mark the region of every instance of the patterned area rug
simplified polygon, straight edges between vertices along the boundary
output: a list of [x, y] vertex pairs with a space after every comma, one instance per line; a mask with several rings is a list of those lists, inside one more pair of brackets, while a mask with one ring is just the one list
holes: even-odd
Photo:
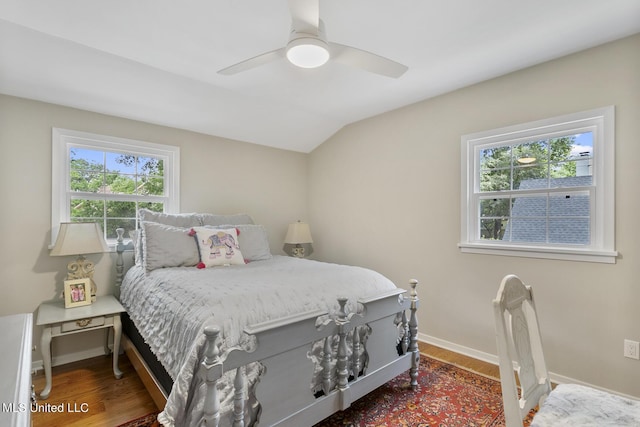
[[[419, 388], [412, 390], [408, 373], [399, 376], [356, 402], [347, 410], [335, 414], [313, 427], [489, 427], [504, 427], [505, 423], [500, 384], [501, 382], [422, 355], [418, 379]], [[153, 427], [158, 426], [154, 413], [144, 417], [118, 427]], [[525, 420], [525, 427], [529, 425], [530, 420]]]
[[159, 421], [158, 423], [157, 418], [158, 412], [152, 413], [125, 423], [116, 427], [160, 427]]
[[408, 373], [402, 374], [356, 402], [348, 410], [335, 414], [314, 427], [332, 427], [336, 426], [389, 427], [503, 427], [505, 424], [500, 383], [494, 379], [489, 378], [422, 355], [418, 379], [419, 386], [416, 390], [412, 390]]

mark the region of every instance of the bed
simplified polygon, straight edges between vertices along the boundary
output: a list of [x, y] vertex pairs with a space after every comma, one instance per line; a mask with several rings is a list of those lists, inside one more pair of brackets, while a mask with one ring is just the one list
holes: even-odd
[[348, 408], [352, 402], [403, 372], [410, 371], [412, 386], [416, 386], [419, 359], [416, 312], [418, 305], [415, 280], [411, 281], [409, 294], [378, 273], [367, 269], [270, 254], [265, 229], [246, 215], [223, 216], [207, 214], [159, 214], [140, 210], [141, 226], [135, 249], [136, 263], [124, 274], [123, 251], [132, 247], [124, 243], [123, 230], [118, 230], [117, 284], [121, 301], [133, 325], [171, 380], [166, 404], [158, 419], [164, 426], [311, 426], [335, 412]]

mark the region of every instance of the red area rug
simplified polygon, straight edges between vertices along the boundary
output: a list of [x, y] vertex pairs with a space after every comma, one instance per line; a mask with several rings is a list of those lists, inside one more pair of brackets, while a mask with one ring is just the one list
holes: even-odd
[[[335, 414], [313, 427], [489, 427], [504, 427], [505, 423], [500, 384], [498, 380], [492, 379], [422, 355], [418, 379], [419, 386], [416, 390], [412, 390], [408, 373], [402, 374], [356, 402], [347, 410]], [[146, 417], [124, 424], [119, 427], [149, 427], [158, 425], [154, 413]], [[529, 426], [528, 419], [524, 425]]]
[[495, 380], [422, 355], [418, 379], [418, 389], [412, 390], [408, 373], [402, 374], [356, 402], [348, 410], [335, 414], [314, 427], [356, 426], [371, 427], [496, 427], [505, 425], [500, 382]]
[[139, 418], [130, 421], [125, 423], [116, 427], [160, 427], [160, 423], [157, 421], [157, 417], [158, 413], [151, 413]]

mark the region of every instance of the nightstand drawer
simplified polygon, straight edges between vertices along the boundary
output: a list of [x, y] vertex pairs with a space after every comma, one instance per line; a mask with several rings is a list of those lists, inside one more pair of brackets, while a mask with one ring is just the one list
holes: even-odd
[[61, 328], [61, 332], [64, 333], [82, 329], [88, 329], [105, 325], [105, 318], [106, 317], [102, 316], [83, 319], [73, 321], [62, 323]]

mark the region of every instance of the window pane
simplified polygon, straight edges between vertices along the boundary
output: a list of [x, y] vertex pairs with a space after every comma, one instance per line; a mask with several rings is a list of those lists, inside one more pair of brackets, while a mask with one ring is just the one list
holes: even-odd
[[564, 217], [568, 216], [577, 217], [584, 217], [588, 218], [590, 215], [590, 198], [588, 193], [573, 193], [571, 194], [551, 195], [549, 198], [549, 213], [550, 217]]
[[480, 192], [499, 191], [507, 191], [511, 189], [511, 169], [499, 169], [497, 170], [489, 170], [481, 172], [480, 181]]
[[[568, 178], [575, 177], [580, 177], [580, 180], [573, 180], [576, 182], [585, 182], [588, 184], [574, 184], [577, 185], [591, 185], [592, 165], [591, 157], [586, 157], [583, 159], [579, 159], [562, 162], [551, 165], [551, 175], [552, 179]], [[560, 182], [556, 184], [559, 186], [564, 185]], [[567, 181], [569, 186], [574, 186], [568, 181]]]
[[511, 148], [507, 145], [502, 147], [494, 147], [480, 150], [479, 154], [480, 166], [482, 170], [502, 168], [505, 169], [509, 169], [511, 164]]
[[164, 211], [164, 207], [163, 203], [159, 202], [139, 202], [137, 207], [147, 209], [156, 212], [162, 212]]
[[164, 165], [162, 160], [157, 158], [149, 157], [138, 157], [138, 174], [143, 175], [159, 176], [160, 177], [164, 176]]
[[547, 169], [547, 165], [533, 164], [529, 166], [525, 166], [515, 167], [513, 174], [513, 189], [515, 190], [548, 188]]
[[100, 200], [72, 199], [70, 203], [70, 217], [72, 220], [83, 221], [95, 221], [102, 222], [104, 215], [104, 201]]
[[75, 147], [70, 149], [70, 168], [73, 169], [100, 171], [104, 170], [104, 151], [93, 150]]
[[518, 242], [545, 243], [547, 239], [546, 234], [547, 234], [546, 227], [546, 220], [538, 218], [513, 218], [511, 221], [511, 241]]
[[136, 181], [134, 175], [127, 175], [113, 174], [109, 173], [111, 174], [107, 174], [107, 181], [109, 181], [109, 192], [113, 194], [136, 194]]
[[148, 177], [142, 176], [139, 181], [137, 190], [138, 194], [145, 195], [164, 195], [164, 179], [160, 177]]
[[540, 196], [531, 196], [515, 197], [513, 202], [512, 215], [514, 217], [530, 217], [534, 216], [547, 218], [547, 198], [545, 194]]
[[135, 156], [127, 154], [119, 153], [111, 153], [107, 152], [106, 155], [106, 169], [111, 172], [128, 174], [132, 175], [136, 173]]
[[130, 201], [107, 201], [106, 204], [107, 218], [135, 218], [136, 214], [136, 202]]
[[556, 138], [549, 139], [550, 151], [550, 162], [555, 162], [562, 161], [566, 160], [571, 157], [574, 143], [575, 139], [575, 135], [568, 135]]
[[136, 229], [136, 222], [135, 218], [117, 218], [111, 219], [107, 218], [107, 230], [104, 236], [108, 239], [116, 239], [117, 237], [116, 228], [122, 228], [125, 230], [124, 237], [127, 238], [129, 237], [128, 232]]
[[589, 219], [579, 218], [559, 218], [549, 220], [549, 242], [557, 244], [573, 244], [586, 245], [590, 243]]
[[482, 199], [480, 202], [480, 213], [481, 217], [507, 217], [510, 213], [509, 198], [501, 198], [497, 199]]
[[70, 186], [71, 191], [77, 191], [97, 193], [98, 192], [104, 192], [104, 174], [101, 172], [93, 172], [78, 170], [70, 170]]
[[547, 163], [548, 155], [548, 146], [546, 141], [534, 141], [532, 142], [528, 142], [521, 144], [514, 145], [512, 149], [514, 165], [537, 165]]
[[[107, 237], [113, 240], [116, 236], [115, 229], [120, 227], [131, 232], [138, 224], [137, 213], [138, 207], [162, 212], [167, 208], [172, 212], [179, 209], [179, 196], [175, 185], [167, 186], [178, 179], [175, 160], [179, 153], [178, 147], [160, 144], [130, 140], [61, 129], [54, 129], [53, 135], [54, 148], [64, 161], [52, 163], [52, 177], [56, 183], [68, 184], [53, 187], [57, 194], [52, 194], [52, 228], [62, 221], [87, 221], [100, 223]], [[52, 241], [56, 236], [52, 232]]]
[[504, 237], [506, 229], [508, 222], [507, 218], [500, 218], [484, 219], [484, 218], [480, 220], [480, 239], [485, 240], [502, 240]]
[[109, 171], [122, 174], [135, 174], [136, 172], [135, 156], [121, 153], [107, 152], [106, 155], [106, 169]]
[[125, 228], [125, 238], [127, 235], [128, 231], [135, 230], [136, 224], [136, 202], [130, 201], [108, 201], [106, 204], [107, 218], [106, 222], [107, 226], [106, 235], [107, 239], [114, 239], [117, 237], [116, 228]]

